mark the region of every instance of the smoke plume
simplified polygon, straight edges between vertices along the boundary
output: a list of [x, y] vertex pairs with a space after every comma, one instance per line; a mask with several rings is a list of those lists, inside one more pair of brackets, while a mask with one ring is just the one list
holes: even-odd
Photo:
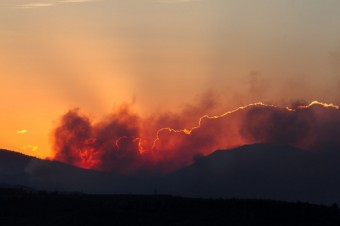
[[339, 136], [340, 132], [340, 112], [338, 106], [317, 102], [313, 102], [309, 104], [302, 102], [293, 103], [291, 108], [286, 108], [260, 103], [251, 104], [214, 116], [207, 115], [199, 117], [202, 112], [215, 108], [217, 103], [213, 98], [207, 97], [196, 106], [187, 106], [181, 113], [160, 113], [144, 118], [133, 112], [130, 105], [122, 105], [111, 114], [99, 122], [94, 123], [90, 118], [82, 114], [79, 109], [72, 110], [63, 115], [58, 126], [54, 131], [54, 147], [55, 155], [54, 159], [84, 168], [111, 171], [123, 174], [127, 174], [142, 170], [156, 170], [164, 173], [173, 171], [190, 164], [198, 156], [207, 155], [218, 149], [226, 149], [252, 143], [262, 143], [285, 144], [313, 151], [335, 150], [340, 148]]

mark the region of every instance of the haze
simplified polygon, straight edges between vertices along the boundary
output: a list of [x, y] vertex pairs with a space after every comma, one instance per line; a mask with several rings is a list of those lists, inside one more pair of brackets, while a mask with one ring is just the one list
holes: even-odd
[[149, 115], [156, 111], [178, 112], [186, 104], [193, 103], [204, 93], [209, 92], [220, 101], [216, 109], [206, 109], [202, 114], [223, 110], [230, 110], [237, 106], [258, 101], [286, 105], [295, 100], [317, 100], [339, 104], [340, 48], [340, 2], [335, 0], [290, 0], [280, 1], [260, 0], [256, 1], [234, 0], [106, 0], [91, 1], [79, 0], [36, 0], [2, 0], [0, 4], [0, 123], [1, 127], [0, 138], [1, 147], [40, 157], [52, 156], [50, 134], [63, 113], [76, 107], [96, 119], [108, 114], [113, 108], [125, 102], [134, 104], [133, 109], [143, 115]]

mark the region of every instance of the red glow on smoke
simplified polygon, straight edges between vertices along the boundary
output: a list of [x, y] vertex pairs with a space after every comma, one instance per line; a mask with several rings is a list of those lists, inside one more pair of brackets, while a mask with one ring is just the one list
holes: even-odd
[[[143, 119], [131, 110], [129, 106], [124, 105], [108, 117], [98, 123], [92, 123], [88, 117], [80, 114], [79, 110], [71, 110], [63, 116], [59, 125], [54, 131], [54, 141], [55, 159], [84, 168], [118, 172], [123, 173], [130, 173], [140, 169], [157, 169], [163, 172], [169, 172], [190, 164], [195, 156], [202, 155], [207, 155], [218, 149], [225, 149], [246, 144], [262, 142], [275, 143], [283, 143], [316, 151], [320, 145], [327, 144], [337, 145], [335, 134], [340, 132], [340, 121], [339, 106], [314, 101], [309, 104], [283, 108], [268, 104], [260, 103], [249, 104], [215, 116], [205, 115], [199, 118], [196, 125], [188, 128], [182, 128], [181, 123], [187, 118], [193, 118], [191, 114], [183, 114], [184, 120], [170, 113], [157, 115], [151, 118]], [[168, 127], [163, 127], [164, 123], [168, 123]]]

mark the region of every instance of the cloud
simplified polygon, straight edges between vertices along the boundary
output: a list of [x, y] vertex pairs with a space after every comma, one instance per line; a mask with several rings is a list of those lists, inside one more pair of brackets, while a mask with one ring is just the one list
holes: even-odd
[[17, 131], [17, 134], [24, 134], [28, 132], [28, 130], [25, 129]]
[[57, 152], [56, 153], [55, 159], [61, 161], [85, 168], [108, 170], [114, 170], [124, 172], [134, 169], [141, 163], [139, 156], [138, 142], [139, 132], [139, 117], [130, 111], [129, 106], [121, 106], [116, 112], [104, 120], [94, 125], [89, 118], [80, 114], [78, 110], [71, 110], [63, 116], [59, 126], [54, 132], [55, 137], [54, 144], [54, 148]]
[[92, 2], [95, 0], [51, 0], [53, 1], [45, 2], [37, 2], [22, 4], [18, 6], [18, 8], [27, 9], [31, 9], [42, 8], [54, 6], [63, 4], [80, 3]]
[[[198, 156], [205, 156], [221, 148], [225, 149], [255, 143], [261, 143], [284, 144], [312, 151], [319, 151], [339, 149], [340, 145], [338, 137], [340, 133], [340, 111], [338, 106], [316, 102], [309, 104], [293, 103], [291, 108], [285, 108], [259, 103], [242, 106], [236, 109], [217, 116], [198, 116], [207, 109], [214, 109], [217, 103], [213, 96], [208, 94], [196, 105], [187, 106], [178, 113], [168, 112], [158, 112], [147, 118], [143, 118], [134, 112], [129, 105], [122, 105], [102, 120], [93, 120], [85, 115], [81, 114], [79, 110], [72, 110], [63, 115], [59, 124], [53, 134], [54, 141], [53, 146], [55, 155], [53, 159], [84, 168], [111, 171], [127, 174], [141, 169], [150, 170], [155, 169], [159, 172], [171, 172], [190, 164]], [[198, 124], [193, 123], [200, 117]]]
[[163, 3], [184, 3], [195, 2], [202, 1], [200, 0], [155, 0], [156, 2]]
[[39, 147], [34, 145], [32, 145], [28, 144], [30, 145], [26, 145], [19, 148], [21, 151], [32, 152], [36, 152], [37, 151]]
[[[263, 143], [286, 144], [305, 149], [316, 151], [321, 151], [327, 149], [340, 149], [340, 143], [337, 137], [340, 132], [340, 114], [338, 106], [330, 105], [321, 105], [317, 104], [308, 108], [304, 107], [297, 107], [294, 111], [290, 111], [280, 108], [261, 108], [257, 107], [248, 110], [242, 120], [240, 128], [240, 134], [246, 141], [246, 143]], [[293, 106], [302, 106], [298, 103], [293, 103]]]
[[28, 4], [24, 4], [19, 6], [19, 8], [28, 9], [38, 8], [47, 7], [54, 5], [53, 3], [30, 3]]
[[[44, 0], [46, 1], [41, 0], [41, 1], [26, 3], [21, 4], [17, 6], [17, 8], [28, 9], [33, 9], [50, 7], [65, 4], [85, 3], [97, 1], [99, 0]], [[175, 3], [184, 3], [197, 2], [202, 0], [152, 0], [153, 2], [164, 3], [170, 3], [168, 4]]]

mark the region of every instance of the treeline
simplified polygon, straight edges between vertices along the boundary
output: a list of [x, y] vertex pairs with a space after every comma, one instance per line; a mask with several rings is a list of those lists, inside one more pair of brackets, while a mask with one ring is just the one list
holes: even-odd
[[190, 225], [198, 226], [203, 225], [272, 225], [276, 226], [285, 225], [290, 226], [299, 225], [320, 225], [324, 226], [333, 225], [340, 225], [340, 212], [337, 205], [330, 206], [314, 205], [300, 202], [292, 203], [267, 200], [211, 199], [194, 199], [161, 195], [148, 196], [136, 195], [91, 195], [76, 193], [54, 193], [31, 191], [24, 188], [13, 189], [9, 188], [0, 189], [0, 225], [79, 225], [83, 226], [88, 225]]

